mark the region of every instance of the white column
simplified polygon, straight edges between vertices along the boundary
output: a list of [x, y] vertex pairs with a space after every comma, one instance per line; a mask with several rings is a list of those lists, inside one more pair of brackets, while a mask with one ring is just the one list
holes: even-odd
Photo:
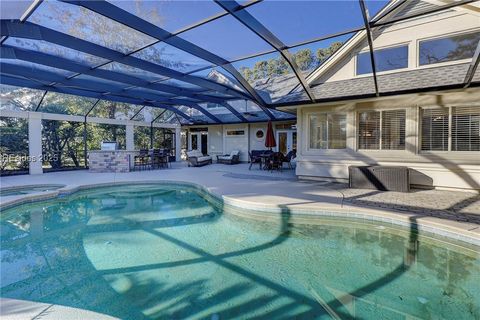
[[177, 127], [176, 129], [175, 127], [175, 153], [176, 161], [181, 161], [181, 127]]
[[29, 174], [43, 174], [42, 161], [42, 129], [41, 124], [42, 120], [41, 113], [33, 112], [29, 112], [28, 126], [29, 148], [29, 154], [30, 158], [29, 167]]
[[126, 125], [126, 150], [133, 150], [135, 149], [134, 142], [134, 127], [133, 123], [128, 122]]

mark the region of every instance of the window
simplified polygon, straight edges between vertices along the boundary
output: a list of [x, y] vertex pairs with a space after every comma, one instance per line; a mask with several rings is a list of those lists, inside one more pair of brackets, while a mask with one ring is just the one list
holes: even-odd
[[245, 133], [245, 131], [243, 130], [227, 130], [226, 135], [229, 136], [243, 136]]
[[444, 108], [422, 109], [421, 122], [422, 129], [421, 146], [421, 150], [428, 151], [448, 151], [448, 122], [449, 112], [448, 108]]
[[358, 134], [358, 149], [391, 150], [405, 150], [405, 127], [406, 115], [405, 110], [386, 110], [384, 111], [367, 111], [359, 113]]
[[367, 111], [359, 113], [358, 136], [359, 149], [379, 149], [380, 143], [380, 112], [372, 111]]
[[309, 145], [311, 149], [346, 149], [346, 114], [326, 113], [318, 113], [309, 115], [310, 134], [309, 137], [310, 140]]
[[389, 110], [387, 111], [382, 111], [381, 115], [382, 117], [381, 140], [381, 148], [384, 150], [405, 150], [405, 129], [406, 115], [405, 110]]
[[[422, 120], [421, 123], [422, 127], [421, 150], [426, 151], [480, 151], [480, 106], [463, 106], [446, 108], [448, 107], [426, 109], [422, 109], [421, 116]], [[449, 142], [449, 130], [451, 131], [450, 138]]]
[[421, 41], [419, 44], [419, 64], [422, 66], [437, 63], [472, 58], [476, 49], [478, 43], [480, 39], [480, 32], [459, 35], [436, 39]]
[[[376, 67], [376, 71], [379, 72], [392, 70], [404, 68], [408, 68], [408, 45], [398, 47], [374, 50], [374, 54]], [[372, 73], [371, 61], [369, 52], [366, 52], [357, 54], [357, 62], [356, 71], [357, 75], [366, 74]]]
[[480, 151], [480, 107], [452, 107], [452, 151]]

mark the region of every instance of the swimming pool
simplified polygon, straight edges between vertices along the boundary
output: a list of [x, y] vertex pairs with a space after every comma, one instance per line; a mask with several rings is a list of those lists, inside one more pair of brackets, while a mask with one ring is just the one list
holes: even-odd
[[53, 200], [21, 205], [1, 212], [1, 297], [53, 303], [91, 310], [126, 319], [222, 319], [279, 318], [318, 319], [338, 318], [389, 319], [405, 318], [480, 319], [480, 260], [478, 248], [441, 238], [419, 235], [409, 229], [362, 221], [320, 217], [314, 225], [295, 225], [288, 214], [283, 215], [280, 223], [257, 221], [224, 214], [217, 201], [210, 202], [201, 191], [190, 187], [166, 185], [132, 185], [91, 189]]
[[25, 195], [39, 192], [43, 192], [55, 190], [65, 187], [65, 185], [55, 184], [42, 184], [40, 185], [36, 185], [16, 187], [11, 187], [1, 188], [0, 191], [0, 196], [12, 196]]

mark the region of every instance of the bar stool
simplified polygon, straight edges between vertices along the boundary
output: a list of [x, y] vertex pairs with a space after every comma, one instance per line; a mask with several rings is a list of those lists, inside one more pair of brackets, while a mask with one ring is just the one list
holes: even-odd
[[134, 156], [134, 171], [138, 170], [137, 169], [141, 171], [147, 169], [149, 162], [150, 156], [149, 158], [148, 151], [149, 150], [144, 149], [140, 149], [138, 155]]

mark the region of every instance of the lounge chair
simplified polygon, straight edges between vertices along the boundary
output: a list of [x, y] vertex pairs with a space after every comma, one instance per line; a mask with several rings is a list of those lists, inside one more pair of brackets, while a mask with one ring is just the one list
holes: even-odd
[[187, 156], [188, 166], [198, 167], [199, 166], [203, 166], [208, 164], [212, 164], [212, 157], [208, 155], [203, 155], [201, 151], [197, 150], [187, 151]]
[[238, 150], [232, 150], [229, 154], [218, 156], [217, 157], [217, 163], [228, 164], [236, 164], [240, 163], [240, 161], [239, 157], [240, 151]]

